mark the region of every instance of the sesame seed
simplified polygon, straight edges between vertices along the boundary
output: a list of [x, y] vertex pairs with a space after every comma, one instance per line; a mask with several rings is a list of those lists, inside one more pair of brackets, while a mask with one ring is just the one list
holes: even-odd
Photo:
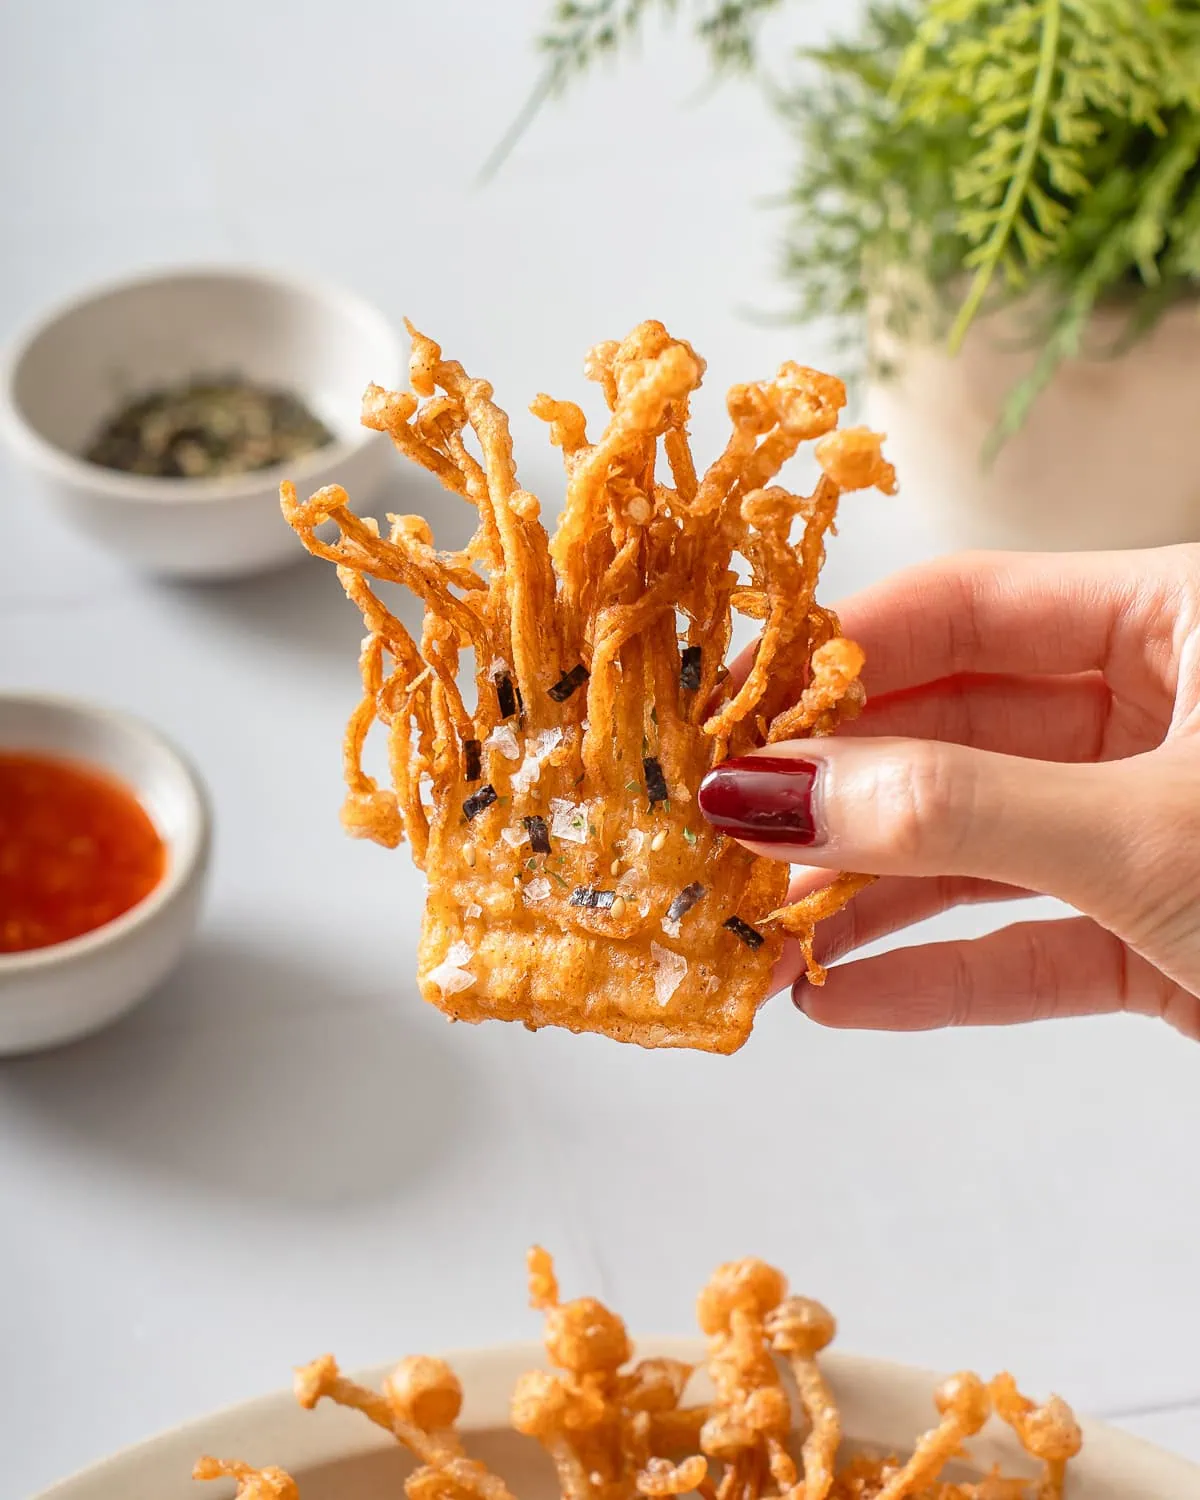
[[627, 904], [624, 898], [618, 895], [616, 896], [610, 909], [611, 915], [614, 919], [619, 919], [624, 916], [626, 910]]
[[614, 876], [618, 876], [621, 872], [621, 861], [618, 859], [614, 859], [610, 866], [610, 873]]
[[475, 868], [477, 859], [475, 847], [473, 845], [469, 845], [464, 848], [463, 855], [464, 863], [471, 869]]
[[668, 835], [666, 830], [661, 830], [654, 835], [651, 841], [650, 847], [653, 852], [660, 852], [666, 844]]

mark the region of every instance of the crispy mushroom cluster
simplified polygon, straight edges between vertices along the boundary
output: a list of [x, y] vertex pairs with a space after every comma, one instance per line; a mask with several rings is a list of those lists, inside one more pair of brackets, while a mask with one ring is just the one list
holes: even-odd
[[[695, 1369], [672, 1358], [635, 1359], [624, 1321], [592, 1297], [562, 1302], [549, 1254], [535, 1247], [528, 1260], [531, 1305], [544, 1313], [548, 1368], [521, 1375], [511, 1397], [511, 1425], [543, 1447], [554, 1464], [562, 1500], [658, 1500], [695, 1493], [702, 1500], [1062, 1500], [1068, 1463], [1081, 1449], [1081, 1433], [1069, 1407], [1056, 1396], [1039, 1406], [1022, 1395], [1008, 1373], [986, 1383], [972, 1373], [958, 1373], [936, 1391], [937, 1422], [917, 1440], [909, 1458], [842, 1452], [841, 1416], [817, 1358], [835, 1335], [835, 1320], [820, 1303], [790, 1294], [783, 1274], [757, 1259], [720, 1266], [699, 1296], [698, 1320], [707, 1340], [707, 1400], [684, 1403]], [[333, 1358], [326, 1355], [296, 1372], [296, 1399], [309, 1410], [323, 1398], [360, 1411], [410, 1451], [419, 1464], [404, 1484], [408, 1500], [515, 1500], [504, 1480], [467, 1455], [456, 1427], [462, 1404], [461, 1383], [444, 1361], [423, 1356], [403, 1360], [376, 1392], [343, 1376]], [[1009, 1425], [1042, 1472], [1034, 1479], [991, 1473], [977, 1480], [943, 1480], [942, 1473], [993, 1414]], [[196, 1479], [234, 1478], [240, 1500], [299, 1500], [296, 1484], [284, 1471], [205, 1457], [194, 1470]]]
[[[610, 415], [593, 442], [581, 407], [540, 394], [532, 405], [566, 464], [566, 500], [552, 538], [541, 523], [538, 499], [519, 485], [507, 418], [489, 386], [412, 329], [411, 394], [368, 389], [362, 419], [479, 511], [478, 529], [463, 552], [440, 551], [421, 516], [389, 516], [386, 536], [335, 485], [300, 503], [292, 486], [282, 486], [283, 513], [309, 551], [332, 562], [368, 628], [361, 652], [362, 698], [346, 729], [344, 827], [392, 848], [406, 838], [430, 882], [418, 970], [423, 995], [456, 1020], [504, 1019], [595, 1032], [642, 1044], [732, 1052], [746, 1040], [787, 932], [800, 939], [813, 983], [825, 977], [812, 955], [813, 924], [845, 903], [864, 881], [847, 875], [799, 904], [786, 905], [787, 869], [713, 832], [699, 815], [694, 794], [704, 774], [720, 760], [781, 740], [826, 734], [861, 708], [863, 653], [814, 594], [841, 493], [873, 486], [893, 494], [896, 477], [873, 432], [836, 429], [846, 390], [837, 378], [788, 362], [772, 378], [732, 388], [727, 401], [732, 430], [723, 452], [700, 474], [688, 444], [689, 404], [705, 370], [698, 354], [656, 322], [642, 323], [626, 338], [591, 350], [584, 370], [601, 388]], [[811, 494], [795, 494], [772, 481], [805, 442], [813, 442], [821, 476]], [[762, 625], [746, 675], [733, 680], [724, 666], [736, 612]], [[379, 596], [378, 584], [401, 584], [425, 602], [419, 643]], [[382, 786], [362, 768], [363, 745], [376, 722], [386, 728], [391, 786]], [[460, 653], [473, 657], [471, 689], [459, 680]], [[319, 528], [330, 521], [341, 534], [329, 542]]]

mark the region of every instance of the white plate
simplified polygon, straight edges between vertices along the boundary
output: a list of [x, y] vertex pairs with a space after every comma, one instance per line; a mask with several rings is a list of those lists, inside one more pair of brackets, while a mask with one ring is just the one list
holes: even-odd
[[[39, 1500], [226, 1500], [232, 1485], [192, 1482], [189, 1471], [199, 1454], [241, 1458], [257, 1466], [276, 1464], [290, 1471], [300, 1482], [302, 1500], [394, 1500], [411, 1464], [395, 1444], [359, 1414], [323, 1403], [314, 1413], [300, 1410], [290, 1392], [280, 1392], [182, 1426], [116, 1455], [45, 1491]], [[545, 1364], [538, 1344], [448, 1355], [467, 1392], [461, 1425], [472, 1453], [495, 1466], [521, 1500], [558, 1500], [552, 1475], [538, 1445], [507, 1431], [508, 1397], [519, 1373]], [[935, 1376], [898, 1365], [832, 1353], [821, 1361], [842, 1409], [845, 1436], [850, 1443], [899, 1452], [910, 1450], [915, 1436], [932, 1425]], [[1200, 1500], [1200, 1468], [1125, 1434], [1086, 1422], [1084, 1449], [1071, 1468], [1070, 1500]], [[984, 1468], [997, 1461], [1011, 1472], [1032, 1472], [1007, 1431], [995, 1422], [971, 1446], [972, 1464]], [[663, 1354], [697, 1363], [704, 1357], [697, 1340], [659, 1340], [639, 1348], [640, 1354]], [[383, 1366], [358, 1377], [376, 1388], [387, 1370]]]

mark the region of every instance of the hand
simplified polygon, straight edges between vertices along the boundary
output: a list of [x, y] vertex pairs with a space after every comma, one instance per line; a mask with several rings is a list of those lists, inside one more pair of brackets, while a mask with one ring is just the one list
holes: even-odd
[[[701, 787], [700, 806], [710, 821], [761, 854], [831, 870], [848, 869], [882, 876], [818, 930], [817, 956], [823, 963], [952, 906], [1045, 892], [1084, 914], [1069, 920], [1021, 923], [976, 940], [927, 944], [837, 966], [820, 989], [797, 980], [793, 998], [806, 1013], [828, 1025], [896, 1029], [1009, 1022], [1121, 1010], [1157, 1016], [1200, 1040], [1200, 544], [1141, 552], [1069, 555], [971, 554], [912, 569], [855, 597], [840, 611], [843, 631], [866, 649], [867, 709], [836, 738], [781, 743], [713, 770]], [[801, 965], [793, 954], [784, 961], [780, 983], [792, 982]], [[793, 898], [818, 884], [811, 871], [794, 883]]]

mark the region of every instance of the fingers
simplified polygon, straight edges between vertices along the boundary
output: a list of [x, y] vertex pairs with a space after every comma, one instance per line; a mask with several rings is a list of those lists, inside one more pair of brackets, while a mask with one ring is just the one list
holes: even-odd
[[[1174, 686], [1170, 630], [1189, 576], [1200, 570], [1200, 548], [1176, 547], [1136, 553], [1053, 554], [983, 553], [951, 556], [901, 572], [843, 602], [838, 611], [843, 633], [863, 646], [867, 661], [863, 679], [868, 695], [881, 695], [965, 673], [1068, 675], [1103, 670], [1118, 692], [1142, 678], [1148, 660], [1168, 701]], [[747, 675], [757, 644], [745, 649], [730, 666], [735, 686]]]
[[843, 725], [838, 734], [846, 737], [885, 736], [942, 740], [1015, 756], [1065, 762], [1090, 761], [1149, 749], [1161, 740], [1164, 726], [1128, 726], [1123, 718], [1115, 723], [1120, 732], [1111, 735], [1112, 692], [1099, 673], [1068, 677], [960, 676], [870, 700], [861, 717]]
[[885, 875], [920, 876], [953, 875], [998, 881], [1055, 895], [1106, 920], [1106, 907], [1124, 880], [1138, 877], [1129, 857], [1142, 831], [1137, 807], [1155, 778], [1145, 756], [1099, 765], [1069, 765], [1017, 758], [950, 744], [922, 740], [826, 738], [778, 745], [717, 767], [702, 781], [698, 804], [711, 824], [759, 853], [799, 863]]
[[[822, 965], [833, 964], [846, 954], [897, 931], [958, 906], [1015, 900], [1029, 897], [1033, 892], [995, 882], [961, 878], [907, 878], [891, 877], [864, 888], [846, 907], [817, 926], [814, 955]], [[789, 942], [772, 978], [771, 994], [790, 987], [806, 967], [797, 944]], [[815, 886], [815, 881], [804, 878], [793, 883], [788, 899], [797, 899]]]
[[799, 982], [793, 991], [796, 1004], [810, 1017], [828, 1026], [883, 1030], [924, 1030], [957, 1025], [1000, 1025], [1126, 1010], [1164, 1019], [1191, 1038], [1200, 1040], [1200, 1001], [1130, 950], [1107, 930], [1084, 917], [1061, 921], [1020, 923], [979, 939], [904, 948], [834, 968], [821, 988]]
[[1025, 899], [1035, 894], [1029, 890], [997, 882], [958, 877], [906, 878], [892, 877], [868, 886], [851, 903], [818, 927], [815, 954], [822, 964], [832, 964], [856, 949], [952, 908]]
[[[977, 553], [946, 558], [905, 571], [850, 599], [839, 612], [844, 633], [862, 646], [868, 659], [863, 682], [869, 694], [880, 694], [966, 672], [993, 673], [1072, 674], [1106, 669], [1126, 635], [1137, 633], [1139, 649], [1146, 639], [1145, 620], [1172, 597], [1171, 577], [1157, 591], [1145, 589], [1149, 569], [1144, 553], [1056, 554]], [[1164, 549], [1165, 556], [1183, 549]]]

